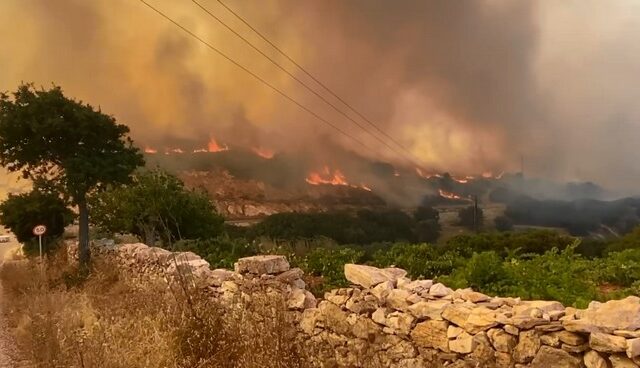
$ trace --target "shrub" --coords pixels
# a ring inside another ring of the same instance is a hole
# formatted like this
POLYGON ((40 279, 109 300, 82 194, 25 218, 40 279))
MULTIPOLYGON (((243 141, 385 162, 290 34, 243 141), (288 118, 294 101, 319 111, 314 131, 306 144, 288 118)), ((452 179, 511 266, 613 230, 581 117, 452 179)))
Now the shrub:
POLYGON ((224 236, 214 238, 194 240, 181 240, 174 244, 174 250, 179 251, 190 251, 200 256, 208 262, 214 268, 233 268, 233 264, 240 258, 250 256, 257 254, 256 248, 250 243, 243 239, 231 239, 224 236))
POLYGON ((416 244, 398 243, 393 245, 390 249, 383 249, 376 252, 373 257, 373 263, 380 267, 396 266, 406 270, 409 276, 416 278, 422 277, 427 278, 433 278, 451 273, 459 261, 459 255, 455 252, 444 252, 432 245, 428 244, 416 244))
POLYGON ((315 276, 323 276, 323 281, 322 290, 313 290, 317 293, 321 291, 329 290, 338 287, 346 287, 348 283, 344 276, 344 265, 348 263, 360 263, 364 254, 363 251, 345 247, 339 248, 316 248, 306 255, 298 264, 307 274, 315 276))

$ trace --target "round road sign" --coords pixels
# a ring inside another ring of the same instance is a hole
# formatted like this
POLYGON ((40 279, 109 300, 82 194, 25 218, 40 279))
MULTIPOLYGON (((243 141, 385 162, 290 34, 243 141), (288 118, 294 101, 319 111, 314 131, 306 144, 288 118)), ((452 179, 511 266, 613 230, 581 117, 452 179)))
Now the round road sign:
POLYGON ((41 236, 42 235, 46 232, 46 226, 44 225, 38 225, 33 228, 33 234, 37 236, 41 236))

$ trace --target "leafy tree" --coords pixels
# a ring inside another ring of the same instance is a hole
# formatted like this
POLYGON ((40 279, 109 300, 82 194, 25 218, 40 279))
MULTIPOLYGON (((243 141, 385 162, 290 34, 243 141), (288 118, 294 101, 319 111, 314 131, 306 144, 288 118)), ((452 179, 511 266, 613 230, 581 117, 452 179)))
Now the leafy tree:
POLYGON ((186 239, 209 239, 220 235, 223 231, 224 219, 216 213, 215 209, 205 193, 185 188, 183 182, 176 177, 161 170, 152 170, 136 174, 130 184, 117 187, 98 193, 90 198, 90 206, 93 212, 92 221, 96 226, 111 232, 121 232, 134 234, 151 246, 156 244, 159 239, 163 246, 170 248, 175 241, 186 239))
POLYGON ((143 157, 128 136, 129 129, 125 125, 117 124, 114 118, 89 105, 64 96, 61 87, 36 90, 32 85, 24 84, 10 95, 6 93, 0 94, 0 163, 10 171, 22 173, 23 177, 38 180, 46 180, 58 186, 64 195, 69 197, 73 205, 77 205, 79 212, 79 253, 81 264, 87 266, 90 259, 89 240, 89 216, 87 204, 87 193, 100 189, 109 184, 126 182, 134 169, 143 164, 143 157))
POLYGON ((43 236, 45 245, 50 244, 64 233, 65 226, 69 225, 73 219, 73 214, 66 205, 65 203, 56 193, 46 192, 36 188, 32 192, 16 195, 9 195, 8 199, 0 204, 0 222, 10 229, 16 237, 18 241, 25 244, 25 249, 28 253, 37 252, 38 248, 37 243, 33 241, 35 237, 32 232, 34 227, 41 224, 47 226, 47 233, 43 236))
POLYGON ((619 251, 627 249, 640 249, 640 225, 632 231, 621 238, 613 241, 607 246, 607 251, 612 252, 619 251))
POLYGON ((483 213, 482 209, 478 208, 474 206, 469 206, 464 208, 463 208, 458 211, 459 224, 469 228, 473 228, 477 229, 481 227, 484 219, 483 213))

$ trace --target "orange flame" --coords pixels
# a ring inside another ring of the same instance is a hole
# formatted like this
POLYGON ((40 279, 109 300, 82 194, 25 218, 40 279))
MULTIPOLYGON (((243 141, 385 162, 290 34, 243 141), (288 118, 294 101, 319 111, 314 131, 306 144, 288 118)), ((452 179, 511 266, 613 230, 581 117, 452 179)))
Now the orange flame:
POLYGON ((419 176, 425 179, 437 178, 441 178, 443 176, 439 174, 427 174, 423 172, 420 168, 416 167, 415 170, 418 176, 419 176))
POLYGON ((230 148, 226 145, 219 145, 213 136, 211 136, 209 142, 208 141, 207 151, 210 152, 217 152, 226 151, 230 148))
POLYGON ((274 157, 275 153, 274 151, 266 148, 260 147, 253 147, 252 150, 255 154, 263 158, 267 159, 271 159, 274 157))
POLYGON ((461 200, 470 200, 467 198, 465 198, 458 195, 454 193, 448 192, 441 189, 439 189, 439 195, 444 198, 450 199, 461 200))
POLYGON ((332 185, 349 186, 353 188, 357 188, 369 191, 373 190, 365 184, 355 185, 350 184, 346 179, 345 175, 338 169, 332 171, 328 166, 324 166, 323 170, 319 172, 310 172, 306 179, 305 178, 306 182, 312 185, 319 185, 323 184, 332 185))
POLYGON ((158 151, 155 149, 147 146, 147 147, 144 148, 144 152, 148 154, 156 154, 158 151))
POLYGON ((180 154, 184 153, 185 152, 181 149, 179 148, 169 148, 165 150, 165 154, 168 155, 173 153, 180 154))

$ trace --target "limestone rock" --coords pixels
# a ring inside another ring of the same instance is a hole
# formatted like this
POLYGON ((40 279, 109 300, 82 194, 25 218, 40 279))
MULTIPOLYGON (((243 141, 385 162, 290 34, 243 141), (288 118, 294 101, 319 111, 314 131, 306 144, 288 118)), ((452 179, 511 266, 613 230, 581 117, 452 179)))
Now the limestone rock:
POLYGON ((553 333, 558 337, 560 341, 566 344, 573 345, 580 345, 584 344, 587 340, 587 339, 580 335, 572 332, 566 331, 560 331, 553 333))
POLYGON ((584 363, 586 367, 587 368, 608 368, 608 365, 609 366, 607 362, 598 352, 592 350, 587 352, 586 352, 583 358, 584 363))
POLYGON ((514 360, 519 363, 528 363, 535 357, 537 352, 541 345, 540 338, 535 330, 531 330, 520 332, 519 336, 519 340, 517 345, 513 353, 514 360))
POLYGON ((430 320, 429 321, 421 322, 416 325, 411 333, 412 340, 420 347, 435 348, 445 352, 449 352, 449 341, 447 337, 448 322, 444 321, 430 320))
POLYGON ((626 351, 627 355, 629 358, 633 358, 639 356, 640 356, 640 338, 633 338, 635 339, 631 339, 627 340, 627 346, 626 351))
POLYGON ((590 335, 589 342, 590 347, 594 350, 607 353, 625 352, 627 348, 627 342, 625 338, 618 336, 603 333, 595 332, 590 335))
POLYGON ((392 289, 389 293, 386 299, 386 305, 391 308, 401 311, 405 311, 409 307, 409 303, 407 299, 411 294, 407 290, 399 289, 392 289))
POLYGON ((501 352, 508 353, 512 352, 517 344, 516 337, 507 333, 504 330, 497 328, 494 329, 490 329, 487 334, 492 345, 496 351, 501 352))
POLYGON ((611 333, 616 330, 627 330, 634 331, 640 329, 640 298, 635 296, 631 296, 620 300, 612 300, 592 307, 592 308, 582 311, 581 318, 578 319, 580 327, 595 331, 599 330, 600 332, 611 333))
POLYGON ((307 290, 297 289, 293 289, 287 302, 288 308, 293 309, 301 310, 309 308, 315 308, 317 303, 315 296, 307 290))
POLYGON ((460 327, 453 325, 449 325, 449 326, 447 330, 447 338, 449 339, 453 339, 457 337, 465 331, 460 327))
POLYGON ((319 303, 318 308, 321 318, 328 329, 336 333, 343 335, 347 335, 351 332, 351 327, 347 320, 347 314, 340 309, 341 308, 332 303, 327 301, 323 301, 319 303))
POLYGON ((401 269, 380 269, 372 266, 351 264, 345 264, 344 271, 346 279, 353 284, 359 285, 365 288, 370 288, 384 282, 389 281, 394 283, 400 276, 398 271, 396 271, 401 269))
POLYGON ((432 301, 425 301, 419 302, 408 307, 408 311, 417 318, 422 319, 429 319, 442 320, 442 313, 446 306, 451 305, 451 302, 446 300, 436 300, 432 301))
POLYGON ((476 292, 471 289, 459 289, 454 292, 454 295, 458 295, 464 300, 473 303, 485 302, 491 299, 490 297, 484 294, 477 292, 476 292))
POLYGON ((386 317, 387 315, 390 311, 386 308, 378 308, 377 310, 372 313, 372 317, 373 321, 377 323, 382 325, 386 325, 386 317))
POLYGON ((309 335, 313 335, 316 324, 320 317, 320 311, 316 308, 305 309, 302 315, 300 322, 300 326, 303 332, 309 335))
POLYGON ((287 271, 290 267, 288 262, 284 256, 278 255, 261 255, 249 257, 241 258, 235 263, 234 268, 237 273, 249 273, 257 275, 270 274, 276 274, 287 271))
POLYGON ((408 335, 410 332, 415 318, 408 314, 400 312, 393 312, 388 314, 386 318, 385 325, 393 329, 397 334, 404 335, 408 335))
POLYGON ((472 311, 473 305, 459 304, 451 304, 446 306, 442 312, 442 318, 455 324, 463 328, 472 311))
POLYGON ((620 354, 615 354, 610 356, 609 357, 609 361, 611 362, 612 368, 638 368, 638 365, 633 362, 632 360, 625 356, 620 354))
POLYGON ((562 350, 552 348, 548 346, 542 346, 537 353, 530 366, 532 368, 547 368, 551 367, 558 368, 580 368, 582 363, 581 359, 577 358, 562 350))
POLYGON ((437 284, 432 285, 429 290, 429 295, 436 297, 442 297, 450 295, 453 293, 453 290, 440 283, 435 283, 437 284))
POLYGON ((394 288, 393 282, 389 281, 385 281, 377 285, 371 289, 371 294, 375 296, 381 304, 385 303, 388 295, 394 288))
POLYGON ((467 319, 462 327, 471 334, 477 334, 478 332, 485 331, 497 325, 496 317, 496 313, 488 308, 482 307, 478 307, 472 309, 467 319))
POLYGON ((433 280, 415 280, 401 285, 399 282, 398 287, 405 290, 406 290, 412 293, 418 293, 422 292, 427 291, 430 289, 433 284, 433 280))
POLYGON ((355 337, 360 338, 366 340, 370 340, 374 339, 376 335, 381 333, 381 329, 375 322, 368 318, 360 316, 356 317, 356 318, 352 327, 352 332, 355 337))
POLYGON ((463 354, 467 354, 471 353, 474 349, 476 345, 476 341, 473 336, 466 332, 461 333, 456 339, 449 341, 449 350, 459 353, 463 354))

